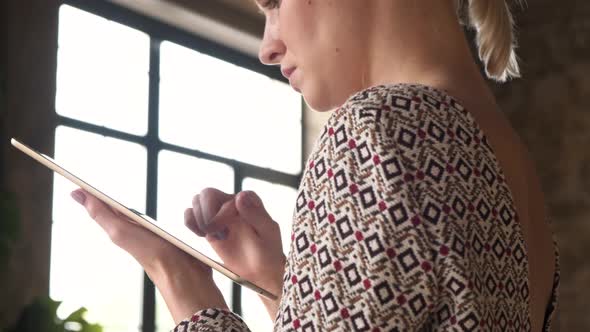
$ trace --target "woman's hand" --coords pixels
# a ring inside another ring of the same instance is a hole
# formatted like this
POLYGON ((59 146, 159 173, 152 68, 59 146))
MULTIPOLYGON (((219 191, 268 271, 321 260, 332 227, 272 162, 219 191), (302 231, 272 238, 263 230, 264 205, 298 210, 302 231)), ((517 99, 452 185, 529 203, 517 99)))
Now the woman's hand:
MULTIPOLYGON (((192 209, 185 210, 185 225, 199 236, 205 236, 208 241, 227 267, 241 276, 276 295, 280 296, 282 289, 282 281, 285 265, 285 257, 282 250, 280 230, 279 226, 269 215, 265 209, 259 197, 253 191, 245 191, 234 195, 226 194, 216 189, 207 188, 193 198, 192 209)), ((276 316, 279 300, 274 301, 261 297, 272 319, 276 316)))
POLYGON ((117 212, 93 196, 83 190, 79 189, 71 193, 74 199, 85 207, 91 217, 106 231, 112 242, 132 255, 142 266, 161 293, 176 323, 202 309, 211 308, 228 309, 221 293, 213 281, 211 269, 152 232, 117 212))

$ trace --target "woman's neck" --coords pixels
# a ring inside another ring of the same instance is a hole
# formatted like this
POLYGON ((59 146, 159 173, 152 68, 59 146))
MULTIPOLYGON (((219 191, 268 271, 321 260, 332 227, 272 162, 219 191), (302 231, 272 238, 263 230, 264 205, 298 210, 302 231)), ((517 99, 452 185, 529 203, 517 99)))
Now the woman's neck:
POLYGON ((417 83, 442 88, 448 91, 459 90, 463 87, 483 91, 488 90, 484 79, 473 57, 463 29, 459 23, 453 6, 446 1, 436 0, 428 1, 430 6, 416 5, 414 1, 401 1, 381 0, 375 8, 373 15, 373 31, 370 35, 368 57, 361 84, 363 88, 386 83, 417 83))

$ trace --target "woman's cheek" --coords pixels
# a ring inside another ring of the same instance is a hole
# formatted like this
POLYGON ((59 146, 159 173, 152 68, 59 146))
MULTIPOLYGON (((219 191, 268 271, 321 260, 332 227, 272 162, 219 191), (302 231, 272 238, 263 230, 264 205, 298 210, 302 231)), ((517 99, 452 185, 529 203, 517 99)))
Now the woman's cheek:
POLYGON ((311 3, 319 0, 283 0, 281 7, 278 12, 280 32, 280 36, 287 46, 289 44, 300 45, 304 45, 308 39, 313 38, 316 23, 313 17, 314 13, 311 3))

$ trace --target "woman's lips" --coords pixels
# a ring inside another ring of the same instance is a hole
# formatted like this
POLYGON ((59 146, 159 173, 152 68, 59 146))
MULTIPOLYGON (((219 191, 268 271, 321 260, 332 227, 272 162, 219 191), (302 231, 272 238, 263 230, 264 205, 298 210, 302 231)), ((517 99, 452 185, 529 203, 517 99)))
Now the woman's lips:
POLYGON ((284 77, 288 79, 289 79, 292 74, 296 69, 296 67, 288 67, 290 68, 282 69, 281 71, 284 77))
POLYGON ((295 76, 293 75, 297 68, 298 67, 288 67, 290 68, 282 69, 281 70, 281 71, 284 77, 288 79, 291 86, 295 91, 300 92, 300 90, 295 84, 295 76))

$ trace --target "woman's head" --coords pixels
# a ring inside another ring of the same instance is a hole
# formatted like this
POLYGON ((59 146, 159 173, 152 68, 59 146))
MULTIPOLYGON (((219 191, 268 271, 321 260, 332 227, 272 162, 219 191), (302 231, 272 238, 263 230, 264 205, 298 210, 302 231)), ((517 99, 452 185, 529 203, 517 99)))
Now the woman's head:
POLYGON ((369 8, 363 0, 260 0, 262 4, 270 5, 265 8, 266 20, 265 32, 259 55, 261 62, 272 65, 280 65, 284 75, 289 76, 292 87, 301 92, 307 101, 314 109, 324 110, 336 107, 338 102, 347 97, 346 92, 360 88, 356 81, 363 64, 367 36, 370 34, 365 23, 369 20, 369 8))
POLYGON ((352 93, 376 84, 400 82, 419 82, 421 78, 434 75, 445 68, 458 68, 460 62, 472 62, 462 29, 459 24, 458 13, 467 13, 461 16, 462 20, 476 29, 480 57, 490 78, 500 80, 519 75, 514 50, 514 42, 511 15, 504 0, 373 0, 369 1, 351 0, 256 0, 266 16, 265 32, 259 55, 262 62, 271 65, 280 65, 284 75, 288 76, 293 87, 301 93, 312 108, 321 111, 332 109, 342 104, 352 93))

